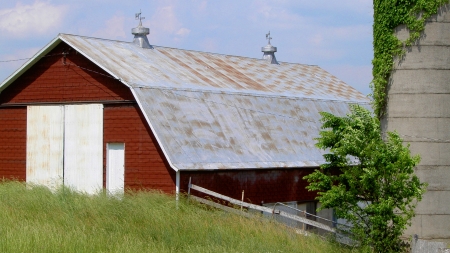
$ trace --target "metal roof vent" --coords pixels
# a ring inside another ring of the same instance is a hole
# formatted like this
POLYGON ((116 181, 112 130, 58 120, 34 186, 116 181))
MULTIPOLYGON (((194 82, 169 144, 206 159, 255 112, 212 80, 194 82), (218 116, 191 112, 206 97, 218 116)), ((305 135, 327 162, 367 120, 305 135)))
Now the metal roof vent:
POLYGON ((142 19, 145 19, 145 17, 141 17, 141 11, 140 13, 136 13, 135 16, 136 20, 139 19, 139 21, 140 21, 138 26, 134 28, 132 28, 132 33, 134 36, 134 38, 133 43, 136 44, 142 48, 144 48, 153 49, 148 40, 147 35, 150 34, 150 29, 142 26, 142 19))
POLYGON ((267 45, 261 49, 264 54, 263 55, 263 59, 270 62, 272 64, 279 64, 277 61, 274 53, 277 52, 277 47, 275 47, 270 44, 270 40, 272 39, 270 36, 270 30, 268 34, 266 34, 266 38, 268 41, 268 45, 267 45))

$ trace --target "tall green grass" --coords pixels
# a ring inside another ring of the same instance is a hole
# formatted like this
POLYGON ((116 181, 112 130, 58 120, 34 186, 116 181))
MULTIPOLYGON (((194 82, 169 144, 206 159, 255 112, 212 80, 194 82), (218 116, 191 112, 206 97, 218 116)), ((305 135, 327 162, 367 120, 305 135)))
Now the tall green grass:
POLYGON ((103 194, 92 196, 77 193, 63 188, 54 193, 43 187, 30 187, 18 182, 1 182, 0 187, 0 252, 7 252, 351 252, 352 250, 313 236, 304 237, 295 233, 276 223, 266 220, 245 218, 229 214, 222 211, 210 209, 195 203, 189 203, 183 196, 177 204, 174 197, 156 192, 133 192, 121 197, 113 197, 103 194))

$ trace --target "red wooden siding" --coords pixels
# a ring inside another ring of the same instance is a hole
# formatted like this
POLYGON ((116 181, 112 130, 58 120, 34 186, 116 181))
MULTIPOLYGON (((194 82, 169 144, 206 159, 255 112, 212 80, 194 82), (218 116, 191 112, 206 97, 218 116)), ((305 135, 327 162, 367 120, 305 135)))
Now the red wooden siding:
POLYGON ((107 105, 104 109, 104 154, 106 154, 106 143, 111 142, 118 142, 125 143, 125 187, 133 189, 141 189, 141 188, 162 190, 167 193, 173 193, 175 190, 175 171, 171 169, 166 160, 143 116, 137 105, 107 105))
POLYGON ((47 54, 55 56, 44 57, 40 60, 0 94, 0 104, 7 103, 55 102, 97 101, 110 100, 135 100, 128 88, 117 80, 112 78, 104 71, 91 62, 83 56, 73 50, 68 51, 69 48, 64 42, 47 54), (62 52, 69 51, 69 53, 66 58, 66 63, 64 66, 62 52), (81 70, 78 66, 85 68, 81 70))
MULTIPOLYGON (((261 169, 245 170, 207 171, 181 172, 180 186, 183 191, 187 191, 190 176, 192 179, 192 183, 205 188, 236 199, 241 199, 243 189, 245 201, 256 204, 267 203, 295 201, 312 201, 317 195, 313 192, 309 192, 304 188, 309 184, 301 178, 315 170, 311 168, 302 168, 300 169, 261 169)), ((197 192, 191 192, 198 196, 203 196, 197 192)))
POLYGON ((0 178, 16 179, 21 180, 25 180, 26 176, 26 116, 27 112, 26 107, 21 107, 19 108, 0 108, 0 138, 1 142, 0 147, 0 178))

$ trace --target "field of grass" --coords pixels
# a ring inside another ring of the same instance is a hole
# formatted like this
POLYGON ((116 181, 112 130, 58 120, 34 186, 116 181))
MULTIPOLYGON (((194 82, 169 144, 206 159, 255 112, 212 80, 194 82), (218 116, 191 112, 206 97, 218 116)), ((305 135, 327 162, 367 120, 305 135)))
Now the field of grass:
POLYGON ((207 208, 196 203, 189 203, 183 196, 177 204, 174 197, 156 192, 138 192, 127 194, 120 198, 101 194, 90 196, 76 193, 66 189, 61 189, 54 194, 44 187, 30 187, 18 182, 0 182, 0 252, 357 252, 353 250, 344 248, 335 243, 311 236, 306 237, 295 233, 291 230, 268 220, 250 219, 207 208))

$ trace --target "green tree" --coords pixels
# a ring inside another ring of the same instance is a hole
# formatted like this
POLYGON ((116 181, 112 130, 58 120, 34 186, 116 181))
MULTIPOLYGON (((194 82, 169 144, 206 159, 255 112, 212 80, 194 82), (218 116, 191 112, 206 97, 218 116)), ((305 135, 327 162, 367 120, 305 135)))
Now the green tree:
POLYGON ((419 156, 411 156, 409 146, 404 146, 402 140, 396 132, 389 132, 382 138, 379 119, 366 109, 354 104, 351 108, 351 113, 344 117, 338 117, 326 112, 321 112, 323 125, 316 146, 330 152, 324 155, 326 163, 310 175, 303 177, 309 182, 308 191, 318 191, 317 199, 322 203, 321 209, 328 208, 334 208, 337 217, 346 219, 352 224, 351 233, 354 239, 364 246, 371 246, 375 252, 399 252, 405 250, 405 246, 400 238, 413 216, 416 203, 420 201, 427 185, 420 182, 413 169, 420 160, 419 156))

